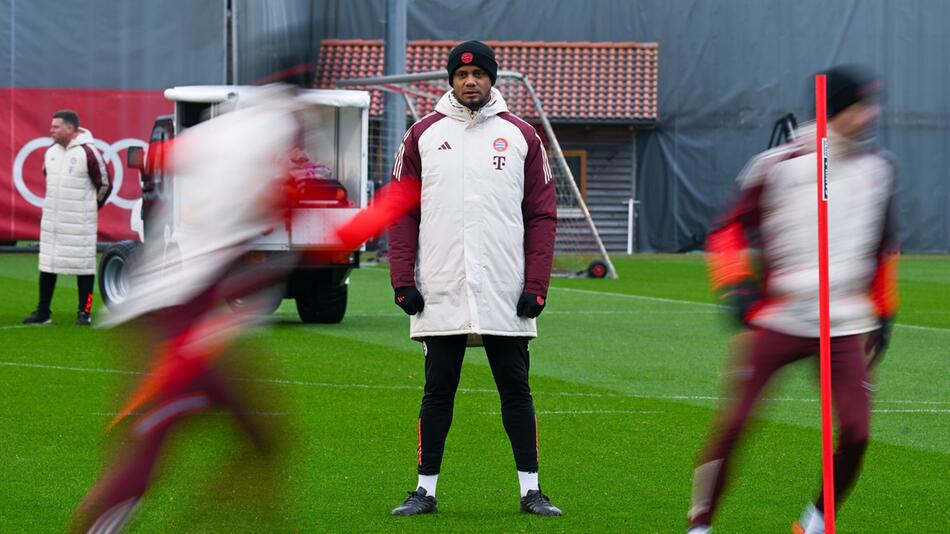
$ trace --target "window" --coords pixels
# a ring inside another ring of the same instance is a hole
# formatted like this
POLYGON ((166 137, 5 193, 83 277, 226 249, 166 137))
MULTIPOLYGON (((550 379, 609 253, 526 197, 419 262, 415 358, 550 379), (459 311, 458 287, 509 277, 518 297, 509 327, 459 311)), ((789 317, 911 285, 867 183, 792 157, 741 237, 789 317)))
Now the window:
POLYGON ((567 164, 573 176, 575 182, 581 194, 582 198, 586 201, 586 170, 587 150, 580 149, 562 150, 567 164))

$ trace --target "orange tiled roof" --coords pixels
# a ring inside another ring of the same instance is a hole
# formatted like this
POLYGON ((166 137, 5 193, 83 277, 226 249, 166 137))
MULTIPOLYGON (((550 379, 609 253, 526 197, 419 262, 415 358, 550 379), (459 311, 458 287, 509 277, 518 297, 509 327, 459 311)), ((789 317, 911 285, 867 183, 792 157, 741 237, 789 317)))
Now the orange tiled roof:
MULTIPOLYGON (((658 43, 526 42, 486 42, 495 50, 500 69, 525 73, 535 90, 551 120, 648 122, 657 121, 658 43)), ((321 46, 316 71, 317 88, 334 88, 336 80, 382 76, 384 68, 384 43, 377 40, 323 40, 321 46)), ((446 56, 457 43, 453 41, 409 41, 407 49, 406 72, 413 73, 445 69, 446 56)), ((527 119, 538 118, 526 90, 503 89, 506 101, 513 112, 527 119)), ((442 80, 412 84, 418 89, 428 93, 441 94, 449 88, 442 80)), ((372 91, 372 115, 382 113, 381 91, 372 91)), ((420 104, 420 115, 430 111, 432 104, 420 104)))

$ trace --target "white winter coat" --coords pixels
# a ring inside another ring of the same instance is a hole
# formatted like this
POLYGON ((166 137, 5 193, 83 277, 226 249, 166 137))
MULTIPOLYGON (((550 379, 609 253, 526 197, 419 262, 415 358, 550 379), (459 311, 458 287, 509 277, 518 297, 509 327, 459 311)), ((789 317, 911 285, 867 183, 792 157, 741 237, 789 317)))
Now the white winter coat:
MULTIPOLYGON (((760 215, 759 228, 766 267, 766 302, 750 321, 753 325, 795 336, 815 338, 819 336, 819 309, 816 178, 815 125, 810 123, 798 128, 795 141, 755 157, 743 171, 738 180, 744 192, 760 189, 755 208, 760 215)), ((882 247, 896 240, 893 224, 888 224, 888 217, 894 218, 896 179, 893 163, 888 155, 879 149, 850 142, 829 128, 828 221, 830 330, 833 337, 866 333, 879 327, 880 310, 876 310, 871 283, 882 267, 882 247)))
POLYGON ((46 177, 46 194, 42 210, 39 261, 39 269, 43 272, 72 275, 84 275, 95 274, 98 212, 97 196, 109 186, 107 169, 101 154, 94 146, 91 131, 79 127, 79 135, 65 147, 55 143, 45 152, 44 169, 46 177), (104 182, 97 191, 90 169, 104 182))
POLYGON ((395 179, 421 179, 421 205, 417 223, 418 241, 415 250, 403 250, 413 236, 405 239, 405 222, 391 234, 393 286, 416 285, 426 302, 423 312, 411 317, 410 336, 415 339, 430 336, 465 334, 536 337, 536 321, 516 315, 516 304, 523 291, 546 296, 553 254, 556 219, 555 187, 543 146, 533 127, 509 113, 502 95, 493 88, 489 102, 475 114, 460 104, 449 91, 436 105, 436 110, 411 128, 396 159, 395 179))

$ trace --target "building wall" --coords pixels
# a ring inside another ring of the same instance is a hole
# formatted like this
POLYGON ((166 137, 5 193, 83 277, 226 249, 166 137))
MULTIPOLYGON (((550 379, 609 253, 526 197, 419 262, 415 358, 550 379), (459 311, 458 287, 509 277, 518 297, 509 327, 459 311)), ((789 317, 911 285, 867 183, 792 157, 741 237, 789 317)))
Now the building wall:
MULTIPOLYGON (((628 225, 628 199, 633 198, 635 163, 634 130, 630 125, 555 125, 554 129, 565 155, 580 151, 585 155, 585 200, 600 235, 608 251, 623 252, 627 251, 628 225)), ((580 181, 579 177, 575 176, 575 181, 580 181)))

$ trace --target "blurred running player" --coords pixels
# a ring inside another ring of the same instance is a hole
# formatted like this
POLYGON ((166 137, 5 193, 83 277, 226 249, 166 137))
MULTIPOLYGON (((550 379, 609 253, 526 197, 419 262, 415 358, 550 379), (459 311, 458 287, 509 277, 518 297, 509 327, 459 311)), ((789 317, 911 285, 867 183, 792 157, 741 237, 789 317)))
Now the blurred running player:
MULTIPOLYGON (((273 446, 261 424, 252 417, 248 400, 233 387, 227 355, 238 335, 259 320, 258 310, 277 292, 296 259, 290 255, 270 261, 266 269, 241 261, 250 244, 266 230, 281 222, 286 194, 286 156, 297 134, 291 90, 272 87, 245 101, 248 106, 192 128, 175 142, 173 152, 176 186, 184 190, 180 212, 182 230, 176 238, 182 257, 169 269, 162 239, 147 240, 131 275, 130 294, 103 324, 109 326, 131 322, 153 363, 134 394, 110 425, 123 435, 117 454, 109 463, 104 475, 84 499, 70 525, 71 530, 100 533, 120 531, 154 478, 156 462, 170 432, 187 416, 216 407, 231 412, 259 452, 266 456, 273 446), (236 312, 221 305, 238 298, 244 303, 236 312)), ((149 222, 159 225, 173 215, 169 202, 149 222)))
MULTIPOLYGON (((739 176, 740 198, 710 234, 707 247, 713 287, 749 329, 737 343, 739 367, 734 373, 733 398, 721 408, 694 472, 692 504, 688 515, 689 533, 708 533, 727 480, 733 449, 761 395, 774 373, 787 364, 818 354, 819 334, 815 127, 813 123, 800 126, 793 141, 754 157, 739 176), (760 268, 753 265, 750 258, 761 253, 760 268)), ((857 479, 869 436, 869 368, 878 362, 886 349, 897 307, 896 288, 897 239, 896 228, 896 174, 891 158, 870 142, 880 110, 877 98, 882 84, 861 67, 841 66, 827 71, 830 156, 829 169, 829 240, 832 393, 838 426, 838 440, 834 460, 834 503, 839 507, 857 479)), ((796 533, 815 534, 824 533, 823 497, 820 493, 793 528, 796 533)))

